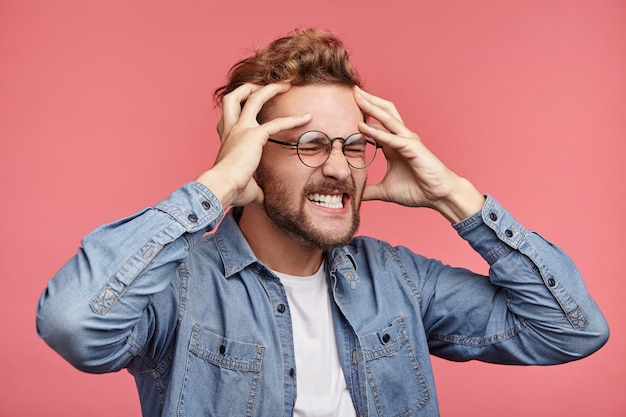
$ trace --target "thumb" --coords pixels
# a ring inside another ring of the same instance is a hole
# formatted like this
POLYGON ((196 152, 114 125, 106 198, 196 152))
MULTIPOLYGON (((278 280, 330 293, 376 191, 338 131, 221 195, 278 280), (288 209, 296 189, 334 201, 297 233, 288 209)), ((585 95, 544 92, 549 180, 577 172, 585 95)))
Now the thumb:
POLYGON ((366 184, 363 193, 362 197, 362 201, 366 201, 381 200, 385 201, 385 195, 382 184, 378 183, 379 184, 366 184))
POLYGON ((261 188, 257 186, 257 191, 255 199, 254 198, 253 203, 259 205, 259 206, 263 206, 264 200, 264 193, 262 189, 261 188))

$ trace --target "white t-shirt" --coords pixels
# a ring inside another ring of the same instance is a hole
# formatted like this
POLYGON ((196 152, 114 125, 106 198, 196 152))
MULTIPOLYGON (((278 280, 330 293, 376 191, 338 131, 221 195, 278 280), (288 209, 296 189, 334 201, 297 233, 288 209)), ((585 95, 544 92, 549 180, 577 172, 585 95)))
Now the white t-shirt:
POLYGON ((294 412, 295 417, 350 417, 356 415, 339 360, 331 312, 327 281, 323 264, 315 275, 306 277, 292 276, 275 272, 285 287, 290 309, 293 328, 296 365, 297 395, 294 412))

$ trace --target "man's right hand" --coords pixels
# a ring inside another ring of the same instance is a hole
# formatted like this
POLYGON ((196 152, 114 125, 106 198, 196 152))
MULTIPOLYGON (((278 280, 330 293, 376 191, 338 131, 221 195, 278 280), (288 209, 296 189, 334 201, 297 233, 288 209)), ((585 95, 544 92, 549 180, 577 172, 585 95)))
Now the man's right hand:
POLYGON ((297 115, 273 119, 262 124, 258 124, 257 117, 264 104, 277 95, 288 91, 291 85, 287 83, 276 83, 263 86, 251 84, 242 85, 224 97, 222 103, 222 117, 218 124, 217 129, 221 139, 221 145, 215 162, 212 168, 202 173, 196 180, 209 188, 221 202, 224 208, 232 205, 241 206, 252 202, 260 204, 263 202, 263 193, 253 177, 261 159, 263 147, 269 137, 283 131, 303 125, 310 121, 311 115, 297 115))

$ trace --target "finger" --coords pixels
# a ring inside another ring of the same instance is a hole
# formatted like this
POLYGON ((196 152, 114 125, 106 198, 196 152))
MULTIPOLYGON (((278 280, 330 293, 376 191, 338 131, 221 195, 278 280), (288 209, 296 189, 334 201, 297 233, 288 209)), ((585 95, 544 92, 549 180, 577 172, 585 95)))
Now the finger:
POLYGON ((374 138, 379 143, 394 148, 399 148, 405 145, 407 140, 419 140, 419 137, 414 133, 407 130, 409 134, 401 136, 401 135, 390 132, 381 126, 374 124, 368 124, 364 122, 359 122, 359 130, 364 133, 374 138))
POLYGON ((385 109, 367 100, 364 96, 357 92, 355 96, 356 101, 362 111, 376 119, 389 131, 399 135, 406 136, 413 134, 404 124, 401 119, 397 117, 385 109))
POLYGON ((277 118, 263 124, 262 127, 268 138, 273 135, 275 135, 283 131, 295 128, 304 125, 310 121, 312 117, 310 114, 306 114, 302 115, 299 115, 277 118))
POLYGON ((287 91, 292 86, 288 83, 283 82, 279 83, 275 83, 264 86, 251 94, 248 98, 240 114, 239 119, 249 122, 256 122, 257 117, 263 106, 271 99, 277 95, 287 91))
POLYGON ((403 120, 394 104, 390 101, 383 99, 365 91, 357 86, 354 86, 355 94, 360 94, 364 99, 368 101, 374 105, 379 107, 383 109, 391 114, 401 122, 403 122, 403 120))
POLYGON ((387 163, 394 160, 403 159, 400 155, 401 150, 406 144, 406 138, 402 138, 388 132, 378 125, 368 125, 364 124, 359 126, 359 130, 373 138, 377 144, 382 145, 382 152, 387 163))
MULTIPOLYGON (((390 133, 381 125, 377 123, 369 123, 363 122, 362 127, 360 124, 360 131, 372 137, 380 144, 391 144, 394 142, 391 142, 396 135, 390 133)), ((383 150, 391 148, 388 146, 383 149, 383 150)))
POLYGON ((223 121, 222 126, 222 132, 229 131, 232 127, 239 119, 242 108, 241 103, 247 100, 250 95, 262 88, 262 86, 248 83, 241 86, 224 96, 222 103, 222 117, 223 121))
POLYGON ((386 160, 388 161, 403 160, 407 158, 413 158, 422 153, 426 148, 419 137, 415 133, 408 137, 396 135, 387 131, 376 125, 369 125, 361 122, 358 127, 360 131, 372 137, 378 144, 382 145, 382 150, 386 160))
POLYGON ((382 131, 387 131, 382 125, 375 123, 368 123, 364 122, 368 127, 382 131))

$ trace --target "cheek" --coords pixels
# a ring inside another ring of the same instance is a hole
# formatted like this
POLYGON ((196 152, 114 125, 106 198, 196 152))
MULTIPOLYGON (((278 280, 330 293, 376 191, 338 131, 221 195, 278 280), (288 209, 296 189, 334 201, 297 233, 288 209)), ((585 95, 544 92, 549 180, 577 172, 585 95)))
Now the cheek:
POLYGON ((260 164, 255 173, 254 177, 258 184, 263 189, 278 191, 276 192, 293 194, 297 187, 303 185, 306 181, 300 169, 301 164, 297 157, 293 158, 276 158, 273 151, 265 148, 260 164))
POLYGON ((361 170, 355 170, 358 171, 353 174, 353 179, 357 192, 361 193, 363 190, 367 181, 368 175, 367 177, 367 172, 366 168, 361 170))

